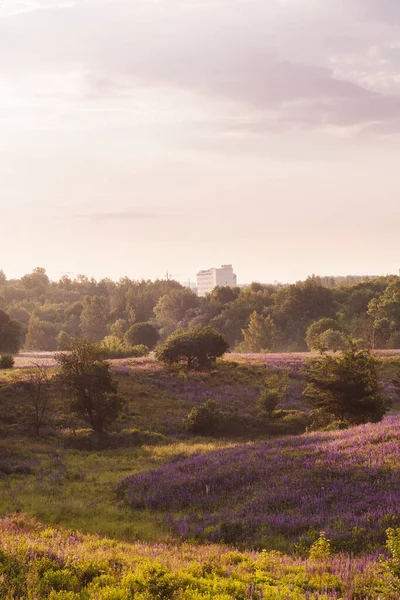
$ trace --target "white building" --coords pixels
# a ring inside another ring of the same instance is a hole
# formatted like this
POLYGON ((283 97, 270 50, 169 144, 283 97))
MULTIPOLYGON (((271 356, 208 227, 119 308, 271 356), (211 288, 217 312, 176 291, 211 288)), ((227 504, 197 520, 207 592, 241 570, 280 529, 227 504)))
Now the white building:
POLYGON ((201 271, 197 274, 197 292, 199 296, 204 296, 212 291, 215 287, 220 286, 237 287, 237 276, 234 274, 232 265, 222 265, 222 268, 213 268, 201 271))

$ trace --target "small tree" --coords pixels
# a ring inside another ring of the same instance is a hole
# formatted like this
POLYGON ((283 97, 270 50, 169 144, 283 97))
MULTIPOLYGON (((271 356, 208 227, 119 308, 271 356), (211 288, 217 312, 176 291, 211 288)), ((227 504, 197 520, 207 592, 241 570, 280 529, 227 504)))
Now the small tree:
POLYGON ((369 350, 360 350, 355 342, 350 339, 349 349, 339 356, 335 356, 323 354, 321 358, 309 362, 305 369, 305 378, 307 385, 303 393, 303 398, 319 416, 323 415, 332 420, 338 420, 354 424, 359 424, 367 422, 379 422, 388 410, 390 405, 389 400, 384 396, 382 384, 379 375, 379 363, 371 354, 369 350))
POLYGON ((0 310, 0 352, 15 354, 19 351, 21 344, 22 327, 18 321, 10 318, 6 311, 0 310))
POLYGON ((307 330, 306 337, 306 341, 307 345, 310 350, 324 350, 323 344, 321 344, 321 337, 325 332, 329 331, 333 331, 340 332, 341 328, 339 324, 336 320, 329 318, 323 318, 317 321, 316 321, 309 326, 307 330))
POLYGON ((103 359, 103 351, 100 345, 85 339, 80 339, 73 342, 68 353, 61 353, 55 356, 61 368, 59 377, 72 399, 71 408, 74 414, 84 420, 95 432, 100 433, 115 421, 120 411, 122 402, 118 394, 117 382, 113 379, 110 369, 110 365, 103 359))
POLYGON ((156 358, 160 361, 168 365, 172 365, 183 362, 187 364, 188 369, 195 367, 205 368, 213 364, 217 358, 223 356, 229 349, 229 345, 225 337, 210 326, 204 327, 199 326, 184 330, 178 330, 168 338, 164 344, 156 351, 156 358))
POLYGON ((18 385, 23 389, 25 396, 28 421, 30 427, 32 427, 33 431, 36 436, 40 435, 40 430, 47 420, 50 407, 50 378, 48 372, 48 368, 40 364, 36 363, 31 367, 22 371, 14 378, 18 385))
POLYGON ((220 424, 221 417, 221 413, 217 407, 215 400, 208 400, 202 405, 193 408, 184 422, 185 429, 190 432, 197 435, 212 435, 217 432, 220 424))
POLYGON ((340 351, 344 351, 348 346, 348 342, 346 337, 342 332, 335 330, 329 329, 319 335, 318 343, 320 350, 325 351, 331 351, 335 352, 340 351))
POLYGON ((289 385, 289 375, 286 371, 280 373, 270 372, 267 376, 264 383, 265 387, 262 395, 260 399, 260 405, 263 412, 270 417, 276 409, 278 405, 282 400, 289 385))
POLYGON ((60 331, 57 336, 56 341, 57 339, 57 349, 61 351, 64 351, 69 350, 70 347, 73 342, 74 338, 64 331, 60 331))
POLYGON ((131 326, 125 335, 125 340, 129 346, 133 346, 142 345, 147 346, 151 351, 155 348, 159 340, 160 336, 156 327, 150 323, 138 323, 131 326))
POLYGON ((246 352, 266 352, 271 351, 275 343, 277 332, 275 324, 270 316, 265 317, 254 311, 251 315, 247 328, 242 330, 244 341, 241 345, 240 349, 246 352))

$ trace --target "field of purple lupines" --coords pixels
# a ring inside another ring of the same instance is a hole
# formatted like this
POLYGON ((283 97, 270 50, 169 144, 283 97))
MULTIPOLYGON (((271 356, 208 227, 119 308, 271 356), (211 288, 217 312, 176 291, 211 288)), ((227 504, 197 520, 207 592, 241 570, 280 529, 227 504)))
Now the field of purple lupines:
POLYGON ((243 544, 248 547, 293 550, 308 546, 323 529, 335 549, 360 553, 383 549, 387 527, 398 525, 400 518, 400 417, 394 416, 385 419, 382 423, 365 425, 343 431, 321 432, 251 444, 243 444, 202 455, 195 455, 184 460, 126 478, 120 488, 125 500, 133 510, 161 511, 174 534, 186 539, 190 538, 243 544))

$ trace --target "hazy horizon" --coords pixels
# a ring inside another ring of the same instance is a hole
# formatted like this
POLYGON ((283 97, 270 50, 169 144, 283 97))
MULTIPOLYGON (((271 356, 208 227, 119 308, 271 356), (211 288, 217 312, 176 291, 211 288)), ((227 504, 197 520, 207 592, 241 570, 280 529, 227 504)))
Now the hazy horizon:
POLYGON ((163 279, 167 271, 180 282, 195 278, 197 271, 232 262, 240 283, 304 280, 309 274, 398 274, 400 266, 400 180, 398 176, 398 146, 400 130, 400 8, 398 0, 325 0, 228 0, 3 0, 0 4, 0 190, 2 233, 0 240, 0 268, 12 279, 43 265, 52 280, 66 272, 112 278, 163 279))

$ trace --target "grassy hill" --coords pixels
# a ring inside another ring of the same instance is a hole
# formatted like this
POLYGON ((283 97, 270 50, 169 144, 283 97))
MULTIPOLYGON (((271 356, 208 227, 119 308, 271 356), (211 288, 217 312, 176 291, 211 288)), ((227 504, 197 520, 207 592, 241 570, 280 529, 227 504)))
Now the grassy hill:
POLYGON ((360 553, 372 551, 384 545, 386 528, 398 525, 400 518, 400 416, 386 418, 382 423, 362 426, 339 432, 322 432, 252 444, 243 444, 205 454, 198 455, 126 478, 121 487, 121 492, 127 504, 136 511, 142 509, 161 512, 172 531, 181 537, 241 544, 260 548, 290 550, 308 548, 322 529, 332 541, 334 549, 360 553))

